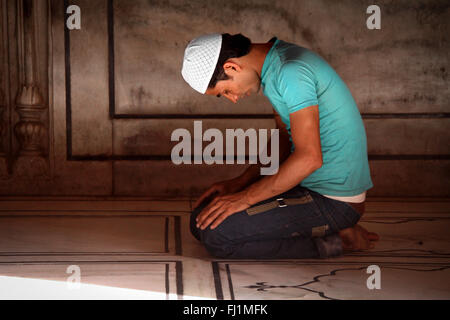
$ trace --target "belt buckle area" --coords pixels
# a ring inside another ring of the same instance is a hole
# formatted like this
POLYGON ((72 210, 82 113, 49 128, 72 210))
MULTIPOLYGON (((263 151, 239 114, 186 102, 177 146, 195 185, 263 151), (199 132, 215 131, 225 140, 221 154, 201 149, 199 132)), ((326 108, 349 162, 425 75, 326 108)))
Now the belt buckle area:
POLYGON ((283 207, 287 207, 287 204, 285 203, 283 198, 279 198, 275 200, 278 202, 278 207, 282 208, 283 207))

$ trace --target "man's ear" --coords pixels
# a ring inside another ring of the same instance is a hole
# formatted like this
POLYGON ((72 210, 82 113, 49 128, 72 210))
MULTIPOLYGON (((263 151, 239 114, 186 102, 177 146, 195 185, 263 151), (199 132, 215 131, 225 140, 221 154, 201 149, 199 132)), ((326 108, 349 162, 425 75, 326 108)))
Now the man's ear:
POLYGON ((240 65, 235 62, 231 60, 229 60, 225 62, 223 67, 225 72, 228 76, 233 76, 235 72, 239 72, 243 69, 242 68, 240 65))

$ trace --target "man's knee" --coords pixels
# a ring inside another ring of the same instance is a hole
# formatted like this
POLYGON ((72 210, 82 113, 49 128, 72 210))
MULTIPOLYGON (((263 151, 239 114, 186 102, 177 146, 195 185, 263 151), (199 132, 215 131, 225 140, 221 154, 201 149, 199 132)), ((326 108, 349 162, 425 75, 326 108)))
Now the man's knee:
POLYGON ((211 198, 207 198, 209 199, 206 199, 191 212, 190 219, 190 229, 191 233, 196 239, 201 241, 200 236, 201 229, 200 231, 200 229, 196 227, 197 222, 196 219, 197 217, 204 208, 208 205, 211 200, 211 198))
POLYGON ((222 229, 223 225, 219 225, 219 227, 212 230, 210 224, 206 229, 202 230, 196 226, 197 222, 196 219, 202 210, 207 206, 208 202, 204 201, 203 203, 196 208, 191 212, 190 221, 190 229, 191 233, 195 238, 203 243, 208 252, 212 255, 216 257, 224 258, 230 255, 233 251, 233 247, 229 238, 226 233, 231 230, 228 228, 223 228, 222 229))
POLYGON ((232 253, 232 247, 230 242, 227 238, 221 231, 217 229, 212 230, 208 227, 201 231, 201 240, 208 252, 215 257, 224 258, 228 256, 232 253))
POLYGON ((190 218, 190 229, 191 233, 197 240, 201 241, 207 250, 210 254, 216 257, 225 257, 229 254, 230 248, 230 244, 228 240, 219 229, 210 230, 210 226, 202 230, 196 226, 197 223, 196 218, 202 209, 197 208, 192 211, 190 218))
POLYGON ((200 229, 196 227, 197 222, 196 219, 201 210, 200 208, 196 208, 191 212, 190 219, 190 231, 193 236, 198 240, 201 241, 200 234, 200 229))

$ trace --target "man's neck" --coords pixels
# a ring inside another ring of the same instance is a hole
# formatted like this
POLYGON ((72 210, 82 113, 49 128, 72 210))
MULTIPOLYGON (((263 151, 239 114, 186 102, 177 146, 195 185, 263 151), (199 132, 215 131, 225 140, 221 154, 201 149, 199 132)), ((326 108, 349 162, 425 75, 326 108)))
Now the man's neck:
POLYGON ((258 73, 259 77, 261 77, 261 72, 267 55, 274 43, 272 42, 269 42, 265 43, 259 43, 251 44, 250 52, 245 56, 247 61, 248 65, 258 73))

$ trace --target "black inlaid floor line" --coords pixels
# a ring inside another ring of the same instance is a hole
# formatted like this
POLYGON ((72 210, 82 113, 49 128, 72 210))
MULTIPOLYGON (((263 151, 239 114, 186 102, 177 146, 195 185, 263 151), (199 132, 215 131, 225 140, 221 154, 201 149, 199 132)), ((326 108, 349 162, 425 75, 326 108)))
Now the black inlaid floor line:
POLYGON ((166 295, 166 300, 169 300, 170 289, 169 272, 169 264, 166 264, 165 267, 165 279, 166 295))
POLYGON ((216 292, 216 296, 217 300, 223 300, 224 298, 223 294, 223 290, 220 277, 220 272, 218 262, 212 262, 212 269, 215 287, 216 292))
POLYGON ((226 264, 226 271, 227 275, 228 285, 230 292, 230 296, 231 300, 235 300, 234 291, 233 289, 233 285, 231 277, 230 265, 228 264, 226 264))

